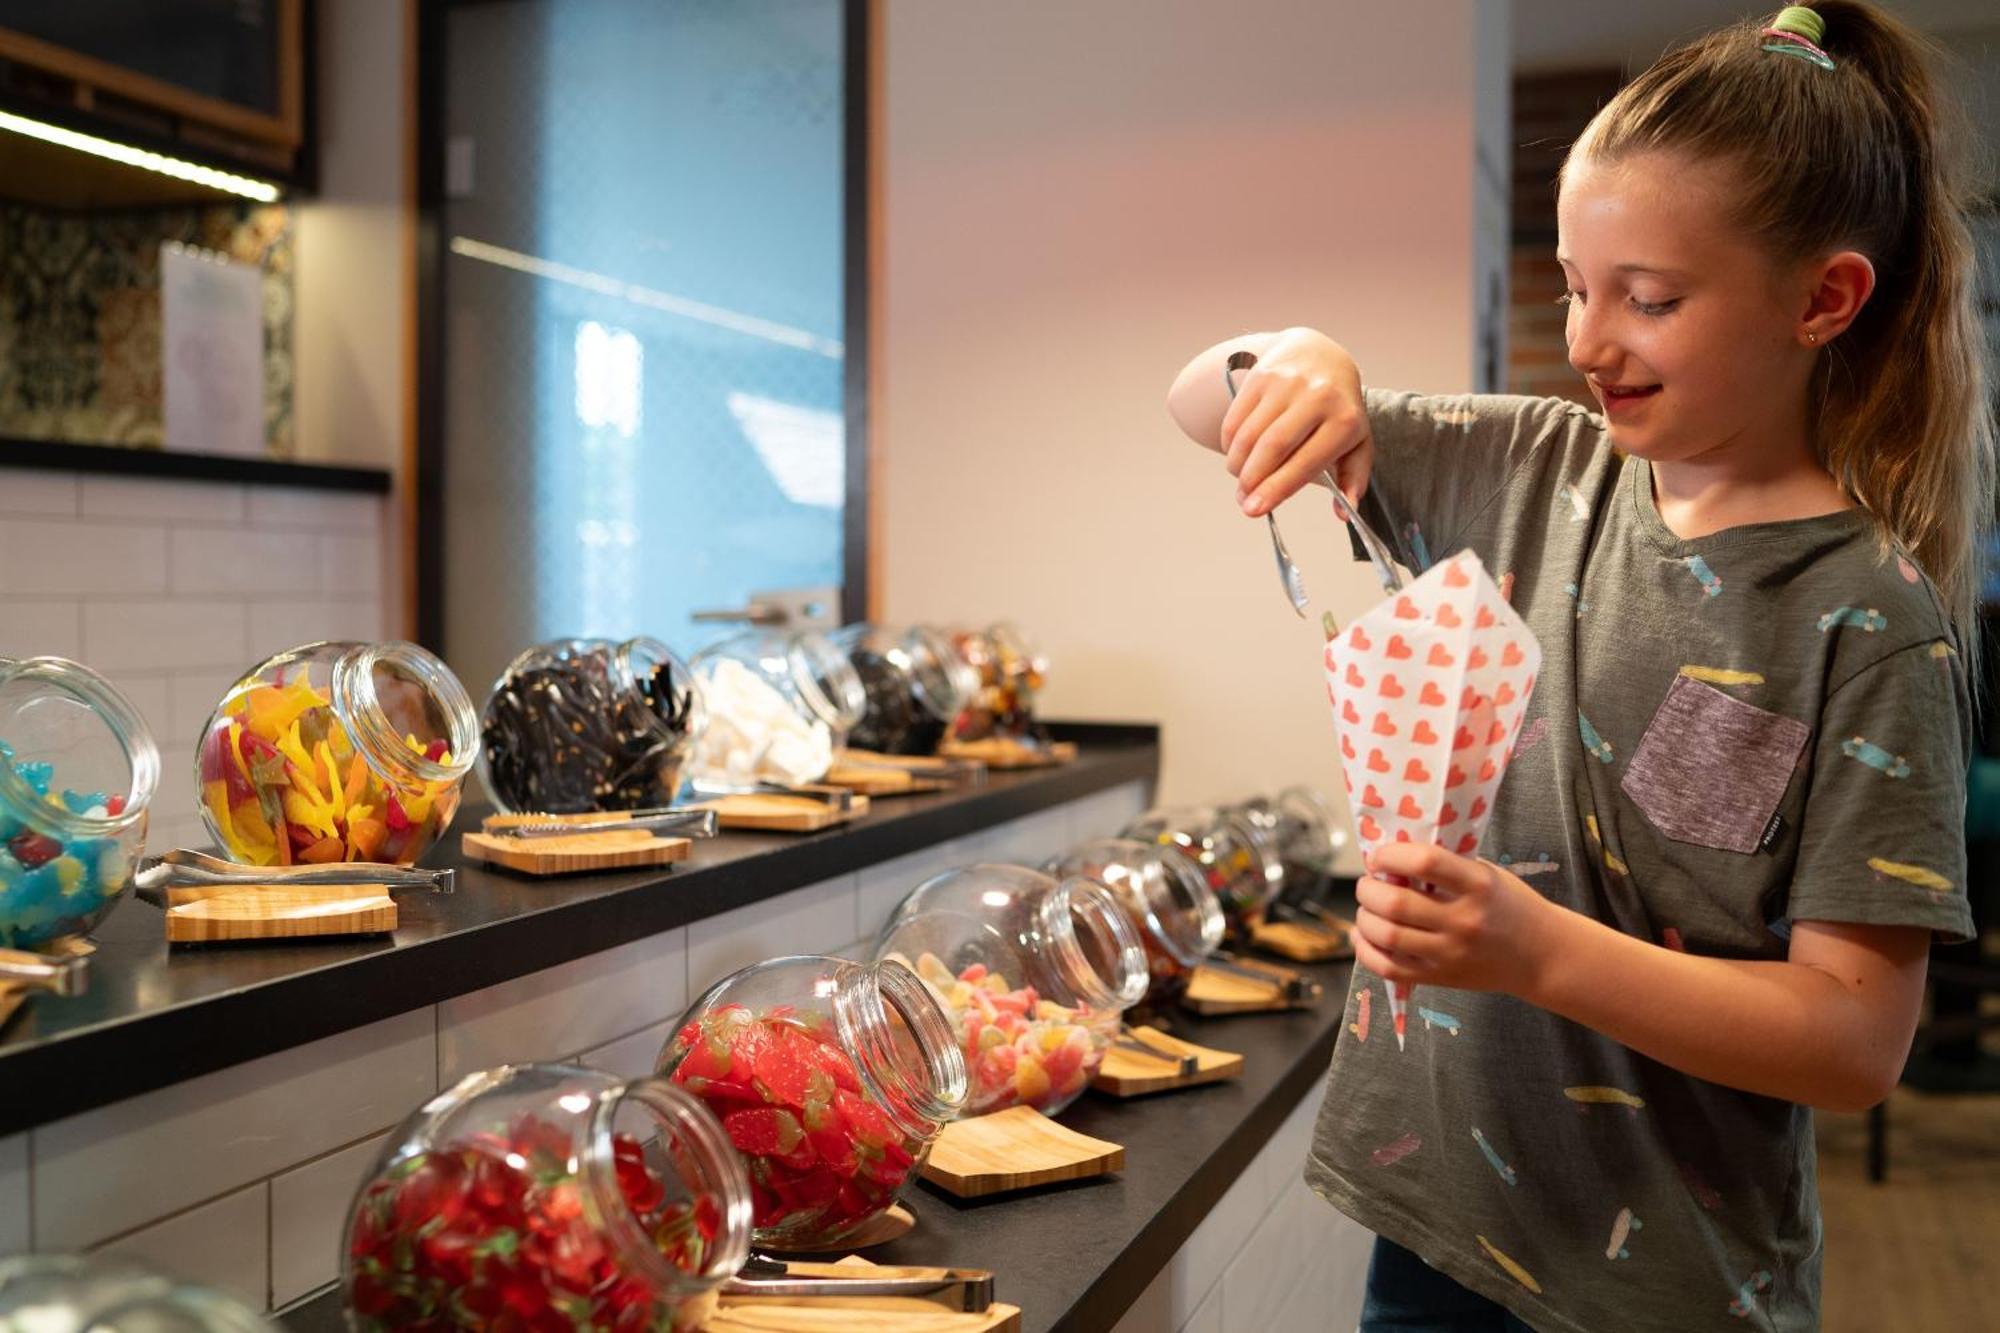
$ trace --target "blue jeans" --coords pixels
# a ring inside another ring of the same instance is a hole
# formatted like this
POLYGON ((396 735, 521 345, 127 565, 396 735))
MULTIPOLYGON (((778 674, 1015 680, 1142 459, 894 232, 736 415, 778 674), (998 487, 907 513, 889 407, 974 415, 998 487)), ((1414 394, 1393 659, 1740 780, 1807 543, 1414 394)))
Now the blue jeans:
POLYGON ((1371 1257, 1366 1292, 1358 1333, 1530 1333, 1529 1327, 1500 1304, 1467 1289, 1404 1248, 1378 1236, 1371 1257))

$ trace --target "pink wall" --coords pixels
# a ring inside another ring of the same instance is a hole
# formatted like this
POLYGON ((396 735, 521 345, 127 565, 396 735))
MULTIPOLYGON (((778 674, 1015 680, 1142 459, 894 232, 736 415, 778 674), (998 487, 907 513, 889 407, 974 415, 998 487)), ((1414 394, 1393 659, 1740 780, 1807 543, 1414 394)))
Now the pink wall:
MULTIPOLYGON (((1309 322, 1352 346, 1372 381, 1449 392, 1472 387, 1476 46, 1471 5, 1271 0, 1225 6, 1122 0, 975 5, 883 0, 879 247, 875 316, 877 504, 881 611, 890 619, 1015 617, 1054 655, 1048 709, 1054 715, 1163 720, 1168 728, 1163 790, 1170 799, 1230 798, 1300 780, 1339 787, 1318 664, 1320 631, 1284 604, 1263 526, 1237 516, 1227 475, 1175 432, 1162 407, 1168 381, 1194 350, 1231 332, 1309 322)), ((1328 509, 1302 497, 1280 515, 1316 603, 1344 617, 1365 607, 1373 583, 1349 558, 1328 509)))

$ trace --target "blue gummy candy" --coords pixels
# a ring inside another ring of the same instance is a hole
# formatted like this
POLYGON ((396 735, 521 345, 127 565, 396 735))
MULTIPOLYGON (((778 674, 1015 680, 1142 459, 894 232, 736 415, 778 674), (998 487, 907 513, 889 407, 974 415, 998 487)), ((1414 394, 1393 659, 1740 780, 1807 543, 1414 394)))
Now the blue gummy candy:
POLYGON ((16 771, 39 796, 46 797, 49 793, 53 777, 53 764, 46 761, 36 761, 16 764, 16 771))
POLYGON ((72 814, 82 815, 94 808, 107 805, 107 796, 101 792, 78 793, 65 788, 60 797, 64 804, 72 814))

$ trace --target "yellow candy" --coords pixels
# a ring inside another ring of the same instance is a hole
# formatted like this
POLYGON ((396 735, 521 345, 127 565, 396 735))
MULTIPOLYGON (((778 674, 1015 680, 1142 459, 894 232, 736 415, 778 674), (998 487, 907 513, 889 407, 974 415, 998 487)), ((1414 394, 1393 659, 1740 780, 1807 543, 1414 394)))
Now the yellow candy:
POLYGON ((62 894, 66 896, 75 894, 84 883, 84 867, 80 860, 71 855, 63 855, 54 859, 52 865, 62 894))
POLYGON ((1022 1060, 1017 1066, 1014 1081, 1017 1097, 1023 1104, 1033 1104, 1046 1097, 1051 1090, 1051 1081, 1041 1065, 1030 1057, 1022 1060))

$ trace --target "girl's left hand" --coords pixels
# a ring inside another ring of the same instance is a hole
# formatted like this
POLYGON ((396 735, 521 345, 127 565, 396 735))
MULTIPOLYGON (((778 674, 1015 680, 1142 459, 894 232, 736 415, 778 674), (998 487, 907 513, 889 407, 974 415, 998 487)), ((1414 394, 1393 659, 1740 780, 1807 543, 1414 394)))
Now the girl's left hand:
POLYGON ((1515 875, 1491 863, 1459 856, 1440 847, 1395 842, 1379 848, 1368 862, 1369 875, 1358 882, 1357 957, 1361 963, 1386 980, 1530 996, 1553 953, 1561 909, 1515 875), (1435 893, 1384 881, 1385 874, 1430 886, 1435 893))

